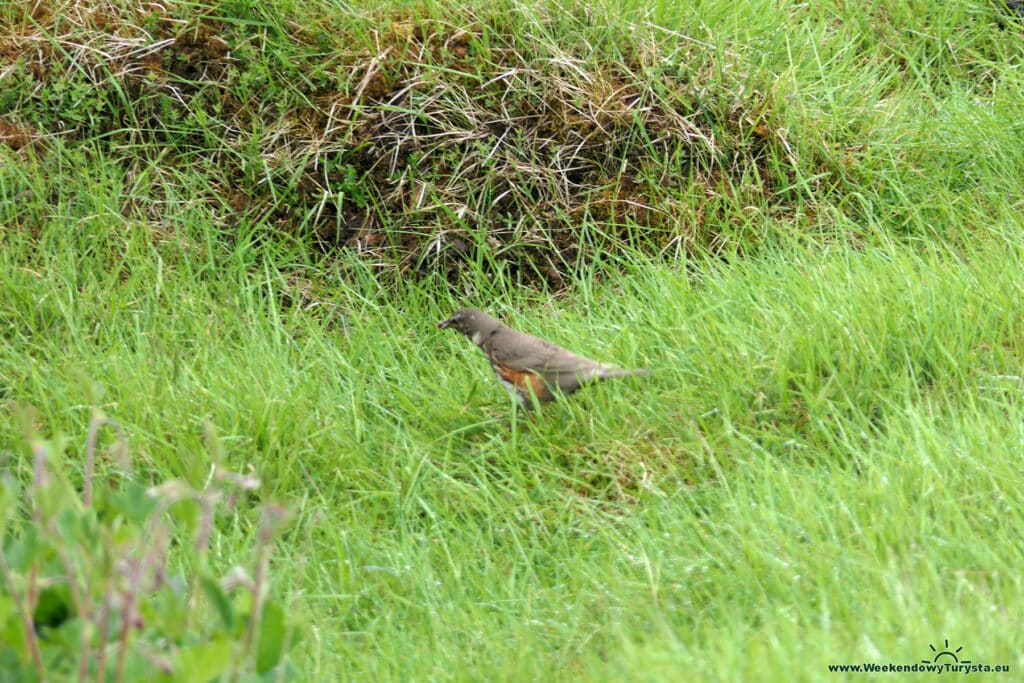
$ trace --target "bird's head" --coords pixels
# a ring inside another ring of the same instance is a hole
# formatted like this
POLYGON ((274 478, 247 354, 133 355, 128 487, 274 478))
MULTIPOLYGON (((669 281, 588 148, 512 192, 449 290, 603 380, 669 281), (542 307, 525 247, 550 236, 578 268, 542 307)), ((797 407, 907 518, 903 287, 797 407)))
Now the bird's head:
POLYGON ((498 325, 497 321, 481 311, 470 308, 461 308, 448 318, 438 323, 438 329, 444 329, 453 328, 478 343, 477 337, 481 335, 487 327, 494 327, 498 325))

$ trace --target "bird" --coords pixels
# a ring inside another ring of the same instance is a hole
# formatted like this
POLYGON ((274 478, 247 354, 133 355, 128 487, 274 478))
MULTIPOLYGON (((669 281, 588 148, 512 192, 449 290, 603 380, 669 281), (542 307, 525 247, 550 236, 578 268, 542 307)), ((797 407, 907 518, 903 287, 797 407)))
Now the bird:
POLYGON ((463 308, 438 323, 438 329, 454 329, 466 336, 484 352, 497 376, 510 395, 528 410, 537 402, 552 401, 560 395, 568 395, 587 384, 605 379, 650 374, 648 369, 625 369, 595 361, 568 351, 540 338, 508 327, 484 312, 473 308, 463 308))

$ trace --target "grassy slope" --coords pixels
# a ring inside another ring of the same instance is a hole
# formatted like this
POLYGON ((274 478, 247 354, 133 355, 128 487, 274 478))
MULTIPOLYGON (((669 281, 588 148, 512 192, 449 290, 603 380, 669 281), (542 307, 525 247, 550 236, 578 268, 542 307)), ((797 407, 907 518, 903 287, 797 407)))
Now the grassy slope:
MULTIPOLYGON (((696 35, 700 18, 723 46, 748 45, 790 100, 777 114, 790 139, 807 146, 835 144, 849 171, 836 192, 802 177, 808 191, 781 222, 765 207, 728 206, 724 222, 765 243, 757 257, 726 262, 696 257, 670 265, 626 257, 621 276, 600 280, 585 274, 565 297, 547 298, 483 277, 465 282, 466 296, 520 326, 599 358, 655 368, 652 377, 605 385, 511 427, 507 402, 476 351, 432 325, 465 298, 429 281, 383 290, 371 269, 313 259, 302 242, 223 237, 217 212, 202 204, 169 201, 153 221, 120 219, 126 201, 204 185, 204 176, 187 167, 151 194, 158 168, 132 177, 88 142, 63 146, 31 165, 4 150, 0 268, 0 390, 7 403, 31 403, 45 431, 70 438, 71 461, 83 437, 90 401, 98 400, 126 426, 140 469, 155 478, 184 476, 201 483, 208 467, 202 425, 208 419, 222 436, 230 465, 256 467, 271 495, 295 505, 298 521, 276 550, 275 590, 290 595, 310 627, 298 663, 312 681, 354 677, 422 679, 592 679, 693 680, 841 680, 825 664, 847 662, 917 662, 946 637, 975 661, 1024 666, 1019 621, 1024 524, 1019 462, 1024 444, 1021 367, 1024 349, 1021 193, 1019 34, 993 29, 983 7, 922 3, 916 16, 895 2, 876 11, 794 8, 778 17, 772 2, 660 19, 696 35), (916 20, 928 30, 901 31, 916 20)), ((219 549, 225 567, 246 556, 252 542, 251 519, 223 526, 219 549)), ((20 455, 19 433, 0 419, 0 445, 20 455)))

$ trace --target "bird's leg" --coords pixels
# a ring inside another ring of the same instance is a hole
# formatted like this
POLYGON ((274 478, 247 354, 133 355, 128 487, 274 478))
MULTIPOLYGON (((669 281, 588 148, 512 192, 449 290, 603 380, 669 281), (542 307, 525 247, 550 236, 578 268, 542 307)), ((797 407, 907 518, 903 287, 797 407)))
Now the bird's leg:
POLYGON ((512 412, 510 430, 511 443, 513 451, 517 451, 518 449, 519 433, 518 414, 521 401, 516 398, 513 398, 512 412))
POLYGON ((541 412, 541 404, 540 400, 535 393, 530 389, 528 394, 522 395, 521 394, 519 403, 523 408, 527 415, 532 415, 536 412, 541 412))

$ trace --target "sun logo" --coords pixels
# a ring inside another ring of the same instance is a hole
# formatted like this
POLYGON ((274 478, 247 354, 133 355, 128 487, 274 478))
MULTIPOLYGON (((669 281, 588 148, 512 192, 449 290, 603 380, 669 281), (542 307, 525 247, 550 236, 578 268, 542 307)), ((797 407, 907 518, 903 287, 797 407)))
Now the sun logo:
POLYGON ((944 642, 944 649, 939 651, 934 644, 929 644, 929 647, 933 653, 936 653, 931 660, 925 659, 920 662, 927 664, 932 663, 938 663, 942 657, 952 658, 953 663, 960 663, 969 664, 972 660, 960 660, 958 654, 963 649, 963 645, 955 650, 950 650, 948 638, 944 642))

